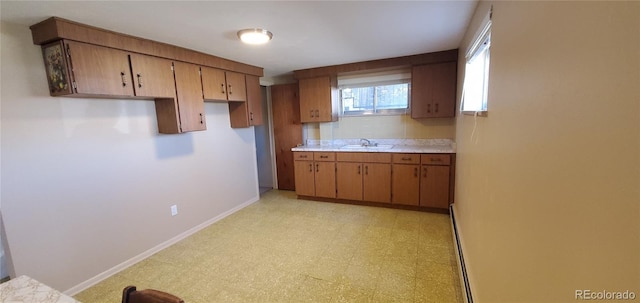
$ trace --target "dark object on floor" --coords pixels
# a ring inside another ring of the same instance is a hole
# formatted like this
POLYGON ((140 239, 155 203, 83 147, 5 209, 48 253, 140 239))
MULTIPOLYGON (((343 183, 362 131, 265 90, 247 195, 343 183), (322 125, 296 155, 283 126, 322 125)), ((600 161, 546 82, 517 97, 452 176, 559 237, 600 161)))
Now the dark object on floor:
POLYGON ((157 290, 149 289, 137 291, 135 286, 126 286, 123 291, 122 303, 184 303, 183 300, 171 294, 157 290))

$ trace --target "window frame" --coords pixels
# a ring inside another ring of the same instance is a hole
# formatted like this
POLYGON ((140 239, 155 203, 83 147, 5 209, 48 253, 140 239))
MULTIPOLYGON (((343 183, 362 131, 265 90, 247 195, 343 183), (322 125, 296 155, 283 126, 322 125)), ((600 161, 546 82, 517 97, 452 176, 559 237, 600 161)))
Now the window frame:
POLYGON ((460 113, 465 115, 484 116, 488 116, 488 92, 489 88, 488 84, 490 80, 489 73, 490 69, 491 29, 491 19, 492 11, 490 10, 483 22, 472 43, 466 54, 465 75, 463 82, 463 89, 460 109, 460 113), (484 62, 482 82, 482 99, 480 103, 480 109, 465 109, 465 87, 467 87, 470 80, 468 71, 471 63, 477 59, 484 51, 484 62))
POLYGON ((354 85, 344 85, 339 87, 340 116, 348 117, 371 116, 400 115, 405 115, 410 113, 411 103, 411 79, 402 79, 400 80, 396 80, 376 82, 367 82, 354 85), (387 109, 377 109, 377 101, 375 91, 377 87, 392 85, 397 85, 400 84, 407 84, 407 108, 387 109), (344 108, 342 89, 364 88, 367 87, 374 87, 374 108, 371 110, 361 110, 345 111, 344 108))

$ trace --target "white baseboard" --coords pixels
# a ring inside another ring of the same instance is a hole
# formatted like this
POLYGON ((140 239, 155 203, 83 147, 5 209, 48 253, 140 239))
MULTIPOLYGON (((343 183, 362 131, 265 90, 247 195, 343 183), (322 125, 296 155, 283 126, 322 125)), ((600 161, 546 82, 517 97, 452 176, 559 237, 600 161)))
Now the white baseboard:
POLYGON ((459 271, 460 284, 463 297, 464 303, 473 303, 470 286, 467 273, 461 245, 459 230, 455 220, 454 207, 455 204, 451 204, 450 209, 451 225, 453 233, 453 241, 456 255, 456 259, 459 271))
POLYGON ((198 225, 162 243, 107 270, 77 285, 72 287, 64 292, 65 295, 73 296, 90 287, 135 264, 172 245, 190 236, 216 222, 256 202, 260 199, 259 195, 251 199, 198 225))

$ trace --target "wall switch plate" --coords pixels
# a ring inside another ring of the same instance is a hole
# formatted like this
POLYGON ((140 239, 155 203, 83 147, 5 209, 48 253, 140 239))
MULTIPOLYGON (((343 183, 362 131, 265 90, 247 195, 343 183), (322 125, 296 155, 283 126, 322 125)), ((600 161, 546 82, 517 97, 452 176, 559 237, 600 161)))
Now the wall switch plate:
POLYGON ((176 216, 178 213, 177 205, 172 205, 171 208, 171 214, 172 216, 176 216))

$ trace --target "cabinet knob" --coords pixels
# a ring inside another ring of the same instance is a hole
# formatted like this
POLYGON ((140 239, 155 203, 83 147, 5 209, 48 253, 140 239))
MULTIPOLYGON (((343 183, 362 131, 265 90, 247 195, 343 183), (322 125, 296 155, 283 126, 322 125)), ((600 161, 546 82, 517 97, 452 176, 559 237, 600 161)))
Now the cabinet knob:
POLYGON ((202 113, 198 114, 200 115, 200 123, 203 124, 204 124, 203 118, 203 114, 202 113))
POLYGON ((225 84, 223 83, 221 83, 221 93, 224 94, 225 94, 225 84))
POLYGON ((230 84, 228 84, 228 94, 231 95, 232 93, 232 85, 230 84))
POLYGON ((314 116, 314 111, 312 110, 310 110, 310 117, 313 118, 314 116))
POLYGON ((253 112, 251 112, 250 115, 250 120, 253 121, 253 112))
POLYGON ((142 80, 142 76, 139 72, 136 76, 137 76, 138 84, 138 86, 140 89, 143 85, 142 80))

